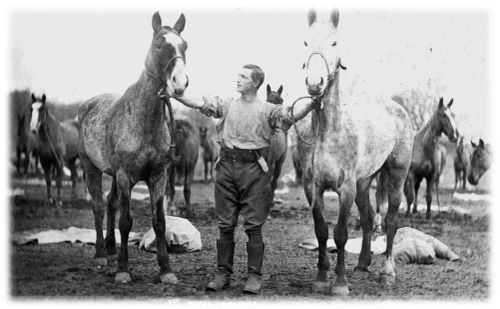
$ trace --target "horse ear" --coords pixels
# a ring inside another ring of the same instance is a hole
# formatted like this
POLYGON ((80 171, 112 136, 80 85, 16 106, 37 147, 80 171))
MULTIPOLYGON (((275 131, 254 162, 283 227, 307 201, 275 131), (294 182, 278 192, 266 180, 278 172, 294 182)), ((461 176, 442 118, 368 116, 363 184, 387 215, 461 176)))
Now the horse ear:
POLYGON ((31 95, 32 103, 36 102, 36 98, 33 92, 31 95))
POLYGON ((316 10, 315 12, 314 8, 311 8, 308 13, 308 23, 310 27, 316 20, 317 18, 316 10))
POLYGON ((471 139, 471 144, 473 148, 476 148, 477 146, 471 139))
POLYGON ((184 29, 186 21, 185 17, 183 13, 181 13, 180 17, 178 19, 173 28, 175 30, 180 34, 184 29))
POLYGON ((43 94, 41 100, 41 101, 44 105, 46 101, 46 97, 45 94, 43 94))
POLYGON ((152 18, 152 27, 154 31, 155 32, 156 32, 162 29, 162 21, 159 12, 155 12, 152 18))
POLYGON ((277 91, 277 93, 281 95, 281 94, 283 90, 283 86, 281 84, 277 91))
POLYGON ((269 84, 267 84, 266 90, 268 94, 271 92, 271 89, 269 84))
POLYGON ((447 105, 448 109, 449 108, 452 106, 454 98, 453 100, 453 97, 447 105))
POLYGON ((337 28, 339 21, 339 12, 337 8, 336 8, 334 9, 333 9, 330 15, 330 20, 335 28, 337 28))
POLYGON ((442 109, 444 106, 443 102, 443 98, 441 96, 439 103, 439 109, 442 109))
POLYGON ((479 139, 479 147, 483 149, 485 149, 484 141, 481 139, 479 139))

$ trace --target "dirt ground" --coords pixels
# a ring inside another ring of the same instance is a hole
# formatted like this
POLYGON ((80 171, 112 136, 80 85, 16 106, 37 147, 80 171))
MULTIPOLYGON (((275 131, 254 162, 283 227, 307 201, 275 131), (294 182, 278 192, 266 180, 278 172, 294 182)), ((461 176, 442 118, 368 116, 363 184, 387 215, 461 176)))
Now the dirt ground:
MULTIPOLYGON (((132 282, 124 285, 114 283, 115 264, 104 268, 97 267, 93 261, 94 247, 90 245, 65 243, 38 245, 11 246, 10 261, 11 266, 10 295, 17 300, 38 298, 61 299, 73 298, 86 299, 146 299, 227 300, 329 300, 336 297, 313 292, 311 288, 316 271, 317 253, 298 247, 298 243, 305 239, 314 237, 313 220, 301 187, 290 187, 289 193, 276 195, 281 202, 272 208, 270 218, 264 228, 266 248, 264 267, 264 283, 261 295, 249 296, 241 294, 246 274, 246 237, 241 227, 236 231, 237 243, 235 254, 235 270, 230 287, 222 292, 206 293, 204 287, 215 270, 217 226, 214 214, 213 193, 213 183, 201 183, 201 172, 198 171, 192 198, 196 216, 191 222, 201 233, 203 248, 199 253, 170 254, 170 261, 181 283, 175 286, 166 286, 159 282, 156 254, 144 251, 135 246, 129 247, 129 260, 132 282)), ((382 255, 374 255, 370 273, 367 279, 351 278, 352 271, 357 262, 358 255, 346 253, 350 294, 345 300, 484 300, 489 297, 490 279, 490 203, 483 201, 469 202, 453 198, 452 159, 442 181, 441 204, 458 206, 471 212, 465 215, 452 212, 433 213, 433 220, 426 220, 424 209, 410 219, 400 215, 400 227, 409 226, 434 236, 449 246, 461 259, 455 262, 439 259, 432 265, 397 265, 397 280, 395 285, 387 290, 379 288, 377 280, 382 261, 382 255)), ((54 208, 44 202, 45 185, 29 185, 24 178, 12 177, 12 188, 25 188, 24 195, 11 197, 11 233, 29 230, 63 229, 72 226, 84 228, 94 228, 93 216, 90 205, 83 197, 83 182, 78 185, 80 199, 74 200, 69 199, 69 186, 65 185, 63 212, 56 216, 54 208)), ((149 202, 132 201, 133 232, 146 232, 151 226, 149 202)), ((329 196, 325 199, 326 205, 325 217, 328 223, 331 238, 337 218, 337 199, 329 196)), ((349 238, 360 237, 362 233, 354 229, 357 210, 353 205, 349 222, 349 238)), ((332 267, 330 273, 333 280, 336 254, 330 254, 332 267)), ((183 206, 182 194, 178 191, 176 195, 177 205, 183 206)), ((425 185, 422 186, 419 197, 420 203, 424 202, 425 185)), ((482 186, 475 193, 486 193, 482 186)), ((289 161, 284 171, 291 171, 289 161)), ((400 212, 407 207, 403 201, 400 212)), ((110 185, 107 178, 105 188, 110 185)), ((371 196, 374 205, 374 191, 371 196)))

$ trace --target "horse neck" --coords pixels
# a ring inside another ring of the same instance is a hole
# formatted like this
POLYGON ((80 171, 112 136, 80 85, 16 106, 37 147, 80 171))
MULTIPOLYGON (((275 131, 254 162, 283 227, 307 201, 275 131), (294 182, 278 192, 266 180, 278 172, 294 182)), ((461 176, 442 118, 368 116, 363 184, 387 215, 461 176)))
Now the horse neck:
POLYGON ((60 127, 60 124, 50 112, 48 112, 47 117, 44 123, 41 125, 39 134, 40 138, 40 140, 44 142, 49 141, 53 143, 55 141, 58 128, 60 127))
POLYGON ((317 113, 316 121, 319 121, 319 127, 320 135, 324 136, 327 135, 327 131, 335 132, 339 131, 341 127, 340 123, 342 115, 342 112, 340 107, 339 92, 339 76, 338 72, 334 75, 333 80, 329 81, 323 97, 322 99, 323 109, 317 113))
POLYGON ((157 94, 162 87, 162 83, 158 80, 150 76, 145 69, 142 73, 139 79, 135 84, 128 88, 124 95, 127 99, 123 101, 132 116, 136 118, 137 120, 147 132, 156 130, 161 127, 166 118, 164 102, 159 98, 157 94))
POLYGON ((420 133, 421 133, 424 150, 429 151, 433 151, 436 149, 439 137, 441 135, 441 131, 439 130, 437 125, 436 122, 436 114, 433 114, 433 115, 426 124, 421 130, 420 133))

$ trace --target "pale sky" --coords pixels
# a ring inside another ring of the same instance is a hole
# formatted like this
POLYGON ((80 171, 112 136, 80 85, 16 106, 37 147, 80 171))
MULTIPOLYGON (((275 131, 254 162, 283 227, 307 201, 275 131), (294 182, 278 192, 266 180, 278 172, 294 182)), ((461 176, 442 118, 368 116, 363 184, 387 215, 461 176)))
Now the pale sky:
MULTIPOLYGON (((442 95, 447 100, 454 98, 454 109, 461 132, 472 137, 489 137, 488 111, 489 101, 489 15, 486 9, 419 9, 415 10, 350 8, 340 11, 339 34, 338 44, 343 62, 349 69, 341 74, 341 91, 351 93, 349 100, 372 100, 387 98, 405 89, 425 87, 428 79, 436 80, 443 89, 442 95)), ((151 17, 155 10, 144 9, 137 11, 99 10, 77 11, 23 10, 10 12, 9 45, 9 89, 28 87, 36 92, 45 92, 49 98, 64 102, 84 100, 98 94, 108 92, 121 93, 137 79, 144 66, 144 60, 152 38, 151 17)), ((252 63, 260 65, 266 73, 266 81, 259 95, 265 96, 265 84, 270 83, 273 89, 283 84, 285 98, 288 103, 305 94, 304 73, 300 68, 306 57, 303 43, 307 26, 307 10, 247 9, 227 6, 221 9, 169 9, 165 7, 159 10, 164 25, 173 25, 182 11, 187 21, 183 36, 189 45, 187 52, 187 68, 190 81, 189 94, 236 96, 235 83, 237 72, 243 64, 252 63)))

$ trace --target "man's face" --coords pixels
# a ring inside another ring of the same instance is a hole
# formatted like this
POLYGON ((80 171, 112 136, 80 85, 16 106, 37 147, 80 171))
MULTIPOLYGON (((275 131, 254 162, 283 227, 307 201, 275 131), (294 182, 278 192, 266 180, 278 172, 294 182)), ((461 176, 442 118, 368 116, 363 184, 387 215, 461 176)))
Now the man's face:
POLYGON ((255 85, 253 80, 251 76, 252 72, 252 70, 244 68, 243 68, 238 75, 236 89, 238 92, 244 94, 255 90, 255 85))

